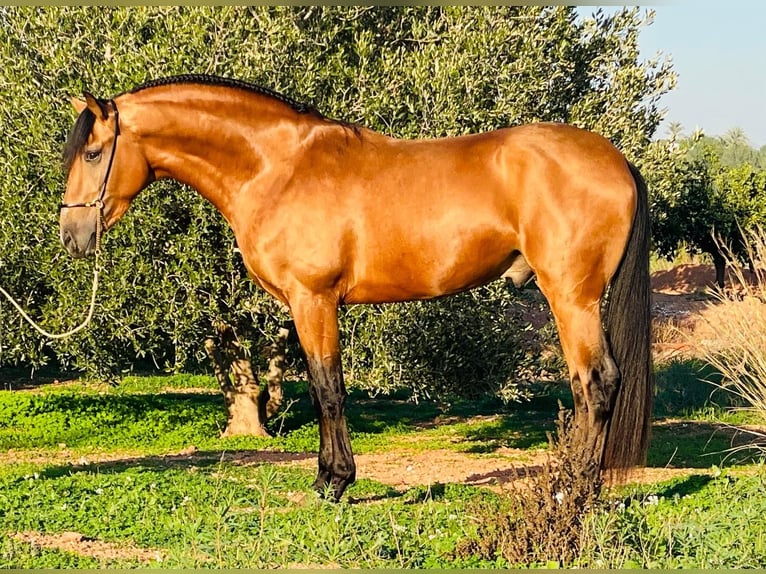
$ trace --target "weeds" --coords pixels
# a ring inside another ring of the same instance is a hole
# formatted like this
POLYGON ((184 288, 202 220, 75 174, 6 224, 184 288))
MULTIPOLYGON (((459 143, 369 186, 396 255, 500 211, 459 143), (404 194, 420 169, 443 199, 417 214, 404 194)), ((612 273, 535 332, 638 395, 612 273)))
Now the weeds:
POLYGON ((567 412, 560 408, 556 436, 549 435, 551 454, 538 471, 524 478, 519 474, 505 495, 499 510, 486 508, 480 512, 481 520, 476 537, 458 546, 458 555, 463 557, 474 554, 490 559, 501 556, 511 564, 570 564, 579 556, 583 522, 596 505, 602 486, 599 467, 574 440, 571 417, 567 412))

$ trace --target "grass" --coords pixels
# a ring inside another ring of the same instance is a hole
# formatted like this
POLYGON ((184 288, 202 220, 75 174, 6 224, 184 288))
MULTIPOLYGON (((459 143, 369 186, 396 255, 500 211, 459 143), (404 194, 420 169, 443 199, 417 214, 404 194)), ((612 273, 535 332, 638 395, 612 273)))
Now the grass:
MULTIPOLYGON (((54 567, 255 567, 327 566, 393 568, 512 567, 502 554, 461 553, 489 516, 503 508, 503 495, 479 487, 456 484, 430 484, 398 490, 362 475, 339 505, 320 500, 311 490, 315 469, 270 463, 238 464, 221 460, 223 452, 282 451, 313 460, 318 445, 317 428, 304 383, 286 385, 287 412, 271 426, 276 438, 218 438, 225 416, 211 377, 130 377, 118 388, 78 381, 23 391, 0 391, 0 454, 6 453, 0 466, 0 567, 54 567), (160 561, 86 556, 21 542, 10 535, 26 531, 54 534, 75 531, 95 540, 154 550, 160 561), (194 458, 178 452, 192 445, 197 449, 194 458), (111 459, 92 464, 95 455, 111 459)), ((714 416, 721 408, 697 379, 699 364, 681 362, 661 368, 659 401, 667 418, 656 425, 649 464, 661 467, 671 464, 701 469, 699 478, 612 493, 628 508, 621 513, 610 511, 589 524, 579 560, 581 565, 703 565, 711 563, 708 537, 697 536, 695 545, 680 540, 695 528, 726 541, 747 520, 755 521, 747 536, 764 536, 759 516, 750 512, 764 504, 757 489, 764 474, 752 459, 737 461, 752 474, 734 477, 715 469, 732 463, 716 453, 729 445, 714 416), (683 552, 678 555, 655 542, 657 532, 683 552), (722 504, 728 489, 735 489, 739 497, 722 504), (658 496, 660 504, 641 503, 648 496, 658 496), (720 526, 695 521, 702 506, 701 517, 720 526), (727 516, 732 530, 724 530, 727 516)), ((355 453, 448 449, 479 457, 493 456, 499 448, 517 448, 533 452, 547 445, 546 432, 554 428, 559 399, 569 400, 566 388, 554 388, 528 403, 505 406, 498 403, 412 404, 398 396, 372 400, 357 392, 350 397, 348 415, 355 453)), ((763 565, 749 548, 725 557, 722 564, 763 565)))
MULTIPOLYGON (((181 377, 148 377, 145 385, 136 377, 130 377, 124 386, 110 387, 79 382, 60 387, 53 386, 33 392, 0 391, 0 451, 11 449, 62 449, 85 453, 108 446, 111 450, 128 449, 150 454, 183 449, 192 445, 201 450, 232 449, 264 449, 295 452, 315 452, 318 447, 317 427, 305 383, 287 384, 285 402, 292 405, 269 424, 270 430, 278 435, 274 438, 242 437, 218 438, 226 422, 222 399, 212 388, 213 378, 191 377, 196 383, 192 386, 181 377)), ((401 400, 372 400, 357 392, 351 395, 348 408, 349 426, 356 453, 374 452, 407 442, 414 448, 423 449, 439 447, 472 452, 491 450, 503 446, 521 448, 542 447, 546 445, 545 431, 552 428, 552 401, 546 398, 506 408, 501 415, 482 422, 460 422, 464 417, 497 413, 501 405, 485 403, 470 408, 468 403, 445 406, 428 403, 417 404, 401 400), (450 425, 437 425, 432 422, 438 417, 462 419, 450 425), (418 430, 418 441, 414 443, 407 436, 418 430)))
POLYGON ((601 536, 602 543, 594 546, 590 559, 596 566, 603 562, 611 567, 678 568, 763 568, 766 564, 766 523, 764 516, 766 505, 763 489, 766 476, 762 467, 757 467, 755 475, 735 478, 724 472, 712 477, 693 476, 635 490, 618 502, 616 514, 599 516, 593 528, 601 536), (615 556, 615 548, 620 548, 621 556, 615 556))
MULTIPOLYGON (((314 472, 265 465, 249 468, 220 464, 199 468, 161 468, 115 465, 80 468, 47 467, 32 475, 8 469, 0 476, 4 512, 0 513, 0 529, 7 532, 24 531, 61 532, 74 530, 99 540, 128 543, 159 550, 163 567, 189 567, 212 566, 261 568, 294 564, 331 564, 350 567, 390 566, 399 567, 439 565, 441 549, 452 546, 469 525, 465 514, 452 509, 453 504, 485 494, 477 489, 447 486, 437 495, 416 490, 402 494, 392 492, 387 487, 366 481, 356 489, 367 496, 386 499, 386 505, 329 503, 309 494, 314 472), (305 498, 296 504, 289 494, 299 491, 305 498)), ((15 558, 5 566, 29 563, 15 558)), ((109 566, 134 565, 129 562, 109 566)))

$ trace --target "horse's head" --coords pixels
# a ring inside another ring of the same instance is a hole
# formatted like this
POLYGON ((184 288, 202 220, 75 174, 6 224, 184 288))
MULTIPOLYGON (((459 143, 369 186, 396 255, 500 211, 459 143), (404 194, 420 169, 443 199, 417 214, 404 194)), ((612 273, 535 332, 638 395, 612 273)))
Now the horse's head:
POLYGON ((72 103, 79 115, 71 132, 64 151, 64 164, 69 173, 60 215, 60 235, 62 243, 73 257, 79 258, 93 254, 100 239, 99 234, 113 225, 127 210, 132 200, 151 180, 149 166, 137 143, 130 133, 121 133, 119 114, 115 100, 102 100, 85 93, 85 100, 72 99, 72 103))

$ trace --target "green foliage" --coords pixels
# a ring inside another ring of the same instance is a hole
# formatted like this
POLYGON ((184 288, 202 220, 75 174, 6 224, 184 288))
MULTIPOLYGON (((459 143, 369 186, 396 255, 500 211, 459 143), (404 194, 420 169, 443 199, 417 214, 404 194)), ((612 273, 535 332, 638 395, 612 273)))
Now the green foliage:
MULTIPOLYGON (((103 7, 10 7, 0 12, 0 56, 6 64, 0 71, 0 154, 5 176, 0 183, 0 276, 0 280, 52 331, 72 327, 85 307, 91 263, 67 259, 57 241, 56 207, 65 183, 59 167, 60 149, 74 118, 67 99, 86 90, 106 97, 152 79, 180 73, 203 72, 247 79, 314 103, 325 115, 363 124, 398 137, 431 137, 481 131, 538 120, 566 121, 598 130, 618 143, 632 159, 639 158, 661 119, 657 99, 675 84, 669 61, 639 62, 637 37, 646 20, 634 9, 579 20, 573 7, 103 7)), ((248 280, 224 220, 189 189, 163 182, 141 196, 121 223, 106 236, 104 265, 94 325, 72 339, 51 344, 23 326, 7 304, 0 306, 0 365, 42 365, 51 361, 85 370, 92 376, 113 377, 143 366, 170 370, 195 369, 205 363, 201 341, 216 319, 233 324, 256 358, 283 318, 274 303, 248 280)), ((370 388, 414 385, 421 394, 448 394, 481 388, 504 389, 508 397, 520 395, 501 373, 522 356, 502 314, 489 306, 505 307, 509 295, 496 289, 455 300, 349 314, 357 328, 350 359, 360 384, 370 388), (378 333, 385 340, 367 341, 384 355, 374 363, 358 339, 363 332, 378 333), (418 374, 402 378, 403 366, 395 361, 407 347, 406 365, 418 374), (430 359, 432 341, 442 349, 437 360, 430 359), (406 326, 409 320, 421 321, 422 327, 406 326)))
POLYGON ((514 308, 524 305, 534 307, 542 305, 533 293, 520 294, 506 283, 496 282, 489 285, 444 299, 438 302, 415 302, 393 305, 359 306, 348 309, 342 316, 342 330, 345 334, 344 349, 348 378, 354 384, 373 392, 388 392, 400 388, 410 388, 415 397, 464 397, 477 398, 487 394, 496 394, 508 401, 525 398, 528 391, 518 384, 533 382, 546 372, 562 372, 563 360, 559 354, 546 358, 540 356, 544 344, 558 344, 552 324, 538 332, 535 343, 527 341, 530 323, 512 319, 514 308))
POLYGON ((672 259, 682 246, 689 254, 706 253, 712 255, 717 265, 723 268, 724 252, 718 242, 729 247, 741 262, 748 263, 742 231, 748 232, 766 224, 766 172, 757 153, 732 135, 728 139, 703 137, 698 135, 678 142, 673 140, 654 142, 644 156, 642 166, 647 175, 652 193, 651 201, 654 247, 660 256, 672 259))
POLYGON ((762 469, 755 476, 735 478, 719 472, 717 479, 699 481, 699 477, 691 477, 669 483, 650 487, 649 491, 636 493, 615 504, 615 510, 593 514, 594 521, 590 526, 590 547, 584 553, 585 563, 592 568, 763 568, 766 564, 766 498, 763 494, 765 476, 762 469))

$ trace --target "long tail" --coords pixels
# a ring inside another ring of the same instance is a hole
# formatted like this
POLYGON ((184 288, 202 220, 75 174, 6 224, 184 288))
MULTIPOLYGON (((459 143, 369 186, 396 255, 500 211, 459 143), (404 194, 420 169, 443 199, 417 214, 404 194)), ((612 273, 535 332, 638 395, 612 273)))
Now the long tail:
POLYGON ((649 440, 654 387, 654 380, 651 350, 651 291, 649 269, 649 215, 647 186, 637 167, 628 164, 637 188, 637 206, 630 235, 621 264, 612 280, 604 311, 605 326, 612 353, 621 373, 621 381, 606 437, 602 468, 618 470, 645 465, 649 440))

